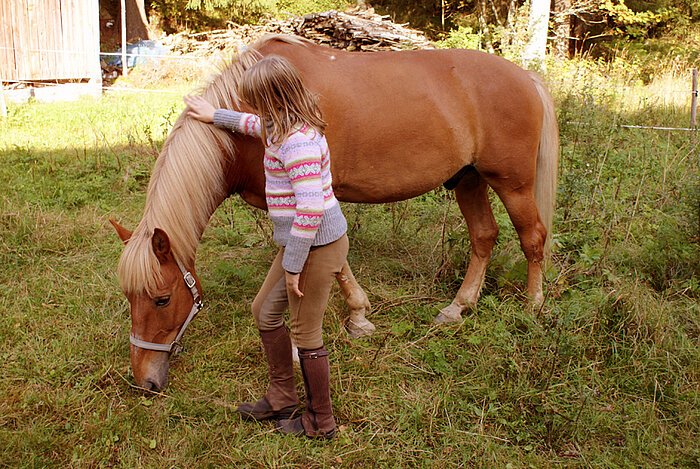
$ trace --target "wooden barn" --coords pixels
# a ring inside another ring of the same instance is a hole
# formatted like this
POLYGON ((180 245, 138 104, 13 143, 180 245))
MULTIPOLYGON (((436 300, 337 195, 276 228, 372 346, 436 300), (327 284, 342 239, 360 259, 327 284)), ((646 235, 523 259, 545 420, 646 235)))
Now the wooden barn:
POLYGON ((0 0, 0 81, 16 89, 14 99, 11 92, 5 94, 12 100, 24 100, 29 97, 47 101, 74 98, 82 94, 100 95, 101 88, 99 1, 95 0, 0 0))

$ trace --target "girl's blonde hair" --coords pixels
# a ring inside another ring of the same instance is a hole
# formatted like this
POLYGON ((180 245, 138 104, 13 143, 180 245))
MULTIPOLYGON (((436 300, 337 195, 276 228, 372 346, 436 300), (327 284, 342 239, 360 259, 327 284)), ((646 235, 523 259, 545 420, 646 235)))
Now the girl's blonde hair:
POLYGON ((283 57, 274 55, 263 58, 245 71, 238 84, 238 94, 245 103, 252 107, 262 120, 262 140, 267 144, 274 144, 286 137, 295 126, 305 124, 323 134, 327 125, 323 118, 315 96, 306 88, 296 67, 283 57))

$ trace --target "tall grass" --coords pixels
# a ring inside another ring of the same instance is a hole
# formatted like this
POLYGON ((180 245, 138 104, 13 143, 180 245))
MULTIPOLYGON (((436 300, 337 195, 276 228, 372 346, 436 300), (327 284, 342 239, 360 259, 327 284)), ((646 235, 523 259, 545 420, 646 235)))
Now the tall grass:
POLYGON ((341 431, 333 442, 321 443, 277 436, 271 424, 244 423, 234 412, 237 403, 259 395, 266 383, 263 354, 248 308, 275 253, 265 216, 232 197, 217 210, 202 240, 197 262, 207 306, 187 332, 186 351, 172 363, 170 387, 163 394, 144 394, 133 388, 128 359, 129 310, 114 274, 121 246, 106 220, 116 218, 132 228, 140 217, 149 175, 159 147, 181 105, 177 94, 116 95, 75 103, 10 106, 8 118, 0 122, 0 368, 0 467, 575 467, 696 467, 700 460, 698 400, 700 315, 699 307, 697 158, 688 133, 620 128, 619 123, 684 127, 687 109, 674 101, 633 99, 649 89, 637 82, 624 96, 610 86, 613 70, 580 63, 592 69, 567 80, 548 71, 559 110, 562 150, 553 266, 547 274, 545 307, 532 312, 524 303, 525 264, 516 235, 501 204, 494 198, 495 215, 501 230, 479 306, 455 326, 433 326, 430 320, 454 296, 464 274, 469 253, 467 231, 451 193, 441 188, 411 201, 379 206, 344 205, 351 236, 350 262, 374 305, 370 317, 378 327, 377 335, 352 342, 343 330, 341 296, 332 297, 325 326, 325 339, 331 355, 333 401, 341 431))

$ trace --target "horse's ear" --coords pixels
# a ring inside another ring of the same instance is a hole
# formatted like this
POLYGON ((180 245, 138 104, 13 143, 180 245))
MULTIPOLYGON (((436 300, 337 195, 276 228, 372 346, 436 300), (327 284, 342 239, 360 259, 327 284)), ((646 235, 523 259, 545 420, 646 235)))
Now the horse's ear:
POLYGON ((152 237, 152 247, 155 254, 161 264, 165 263, 168 259, 171 253, 171 247, 169 238, 163 229, 155 228, 154 233, 152 237))
POLYGON ((132 232, 128 230, 120 225, 115 221, 111 219, 109 219, 110 223, 112 224, 121 240, 122 240, 125 245, 130 238, 131 238, 132 232))

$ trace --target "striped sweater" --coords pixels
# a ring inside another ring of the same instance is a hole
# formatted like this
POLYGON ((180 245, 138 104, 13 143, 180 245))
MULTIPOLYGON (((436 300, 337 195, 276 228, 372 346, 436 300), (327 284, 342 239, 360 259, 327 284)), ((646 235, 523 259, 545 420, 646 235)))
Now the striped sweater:
MULTIPOLYGON (((333 191, 330 167, 330 153, 325 137, 306 125, 289 134, 282 142, 266 147, 264 158, 266 200, 270 217, 274 225, 274 240, 285 248, 282 265, 286 271, 294 273, 301 272, 311 247, 328 244, 342 237, 347 230, 347 224, 333 191)), ((214 113, 214 125, 261 138, 261 119, 256 115, 220 109, 214 113)))

